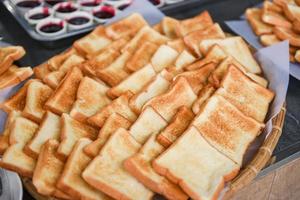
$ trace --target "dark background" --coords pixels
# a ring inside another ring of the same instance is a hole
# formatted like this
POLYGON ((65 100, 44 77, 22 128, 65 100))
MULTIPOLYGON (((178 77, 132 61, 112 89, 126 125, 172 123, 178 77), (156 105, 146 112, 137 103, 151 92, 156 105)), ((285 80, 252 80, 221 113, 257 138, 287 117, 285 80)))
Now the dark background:
MULTIPOLYGON (((64 50, 75 40, 80 37, 74 37, 70 39, 53 43, 51 48, 44 45, 30 38, 27 34, 17 22, 4 7, 0 2, 0 37, 3 37, 3 41, 17 45, 21 45, 25 48, 27 53, 20 63, 25 65, 36 66, 52 56, 64 50)), ((223 21, 227 20, 238 19, 240 15, 242 15, 247 7, 253 6, 262 1, 256 0, 190 0, 191 4, 190 5, 180 6, 179 8, 165 9, 164 12, 168 15, 180 19, 188 18, 198 14, 204 10, 208 10, 215 21, 220 23, 224 30, 230 32, 230 30, 224 25, 223 21)), ((300 81, 290 76, 290 81, 287 98, 287 110, 286 119, 283 131, 283 134, 273 154, 277 157, 277 161, 281 160, 299 151, 300 149, 300 126, 299 122, 300 118, 300 81)), ((24 189, 24 200, 29 200, 33 199, 24 189)))

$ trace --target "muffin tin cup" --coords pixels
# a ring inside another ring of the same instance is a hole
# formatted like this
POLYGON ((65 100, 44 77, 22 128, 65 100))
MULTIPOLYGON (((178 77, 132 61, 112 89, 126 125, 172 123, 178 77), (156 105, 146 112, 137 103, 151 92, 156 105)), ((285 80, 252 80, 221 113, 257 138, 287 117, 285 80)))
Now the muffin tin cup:
POLYGON ((37 7, 35 8, 30 10, 26 12, 24 16, 28 23, 32 25, 34 25, 39 24, 37 23, 45 19, 51 18, 53 15, 53 10, 51 8, 47 7, 37 7), (33 15, 45 13, 46 12, 50 15, 46 17, 41 19, 33 19, 29 17, 32 17, 33 15))
POLYGON ((40 21, 36 26, 36 32, 45 37, 54 37, 60 35, 61 35, 67 32, 67 25, 65 21, 61 19, 57 18, 50 18, 40 21), (62 29, 58 31, 50 33, 45 32, 40 29, 44 26, 46 26, 50 24, 58 24, 62 26, 62 29))
POLYGON ((66 22, 68 27, 68 30, 72 31, 73 30, 78 30, 89 27, 89 26, 93 25, 93 16, 89 13, 81 11, 77 11, 77 12, 71 14, 66 18, 66 22), (75 18, 77 17, 81 17, 85 18, 89 20, 88 22, 83 24, 77 25, 70 23, 69 20, 73 19, 71 18, 75 18))
POLYGON ((55 15, 55 17, 63 19, 67 18, 68 16, 75 12, 79 11, 80 9, 78 4, 71 2, 64 2, 56 4, 53 8, 55 15), (71 12, 59 12, 58 10, 61 8, 68 8, 66 7, 71 7, 75 9, 77 9, 71 12))
POLYGON ((30 10, 38 7, 42 7, 44 6, 44 2, 41 0, 34 0, 32 1, 39 2, 39 5, 34 7, 25 7, 19 6, 17 5, 21 2, 25 2, 27 0, 11 0, 17 9, 20 13, 22 15, 23 15, 30 10))
POLYGON ((80 7, 80 10, 88 12, 91 12, 92 10, 97 8, 103 5, 102 0, 80 0, 78 3, 80 7), (87 3, 95 3, 95 5, 93 6, 89 5, 91 6, 86 6, 87 3))
POLYGON ((112 18, 117 15, 120 11, 114 7, 112 6, 102 5, 104 6, 101 6, 92 10, 93 18, 94 16, 94 21, 100 24, 104 24, 108 20, 112 18), (108 18, 100 18, 96 16, 95 17, 95 13, 100 12, 102 11, 106 12, 112 12, 114 13, 112 17, 108 18))

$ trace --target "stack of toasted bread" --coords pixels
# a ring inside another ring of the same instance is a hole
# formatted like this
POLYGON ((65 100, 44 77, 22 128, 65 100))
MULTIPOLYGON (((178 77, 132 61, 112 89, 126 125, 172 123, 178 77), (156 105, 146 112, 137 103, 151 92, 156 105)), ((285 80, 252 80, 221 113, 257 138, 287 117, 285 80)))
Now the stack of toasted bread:
POLYGON ((23 47, 19 46, 8 46, 6 47, 0 47, 0 89, 2 89, 8 87, 14 86, 25 80, 30 77, 33 73, 31 67, 25 67, 19 68, 18 66, 14 65, 14 62, 18 60, 24 56, 25 55, 25 51, 23 47))
POLYGON ((232 180, 238 173, 248 146, 262 131, 269 106, 274 96, 273 92, 267 89, 268 81, 262 77, 262 71, 244 40, 239 37, 226 37, 219 25, 213 22, 208 12, 205 11, 196 17, 180 21, 167 17, 158 24, 151 28, 139 14, 133 14, 124 19, 105 27, 100 26, 83 38, 76 41, 70 49, 50 59, 34 69, 36 78, 29 81, 15 94, 5 101, 1 107, 8 115, 5 129, 0 138, 0 148, 2 156, 1 167, 15 171, 24 177, 30 178, 38 193, 47 196, 62 199, 91 199, 95 200, 110 199, 151 199, 156 192, 169 199, 179 200, 194 199, 217 199, 226 182, 232 180))
POLYGON ((289 40, 290 48, 289 47, 290 59, 291 62, 296 62, 300 63, 300 1, 294 0, 274 0, 272 1, 264 1, 262 8, 250 8, 246 10, 246 17, 254 32, 260 38, 260 42, 265 46, 269 46, 284 40, 289 40))

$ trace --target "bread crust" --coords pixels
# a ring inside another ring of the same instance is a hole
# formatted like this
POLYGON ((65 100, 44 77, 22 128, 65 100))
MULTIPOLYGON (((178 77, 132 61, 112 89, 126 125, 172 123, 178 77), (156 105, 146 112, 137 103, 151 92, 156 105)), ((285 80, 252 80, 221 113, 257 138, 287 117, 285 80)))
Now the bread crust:
POLYGON ((26 53, 23 47, 19 46, 8 46, 10 47, 6 47, 0 48, 0 52, 1 50, 4 54, 5 51, 9 51, 3 59, 4 60, 0 60, 0 75, 7 71, 10 66, 11 66, 13 62, 23 57, 25 54, 26 53))

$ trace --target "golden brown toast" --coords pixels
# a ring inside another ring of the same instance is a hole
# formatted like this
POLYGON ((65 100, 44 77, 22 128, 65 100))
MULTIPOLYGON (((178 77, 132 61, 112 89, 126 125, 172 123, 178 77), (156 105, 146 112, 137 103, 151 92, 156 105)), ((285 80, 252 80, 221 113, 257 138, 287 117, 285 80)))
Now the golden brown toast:
POLYGON ((48 64, 49 63, 45 62, 39 65, 34 67, 33 70, 34 74, 37 79, 43 80, 44 77, 48 75, 51 71, 49 69, 48 64))
POLYGON ((60 197, 63 192, 56 187, 56 184, 58 180, 61 175, 63 169, 64 163, 57 158, 55 157, 55 153, 59 145, 58 141, 51 139, 50 139, 43 145, 40 153, 38 159, 34 172, 32 180, 33 184, 39 193, 46 196, 53 196, 60 197))
POLYGON ((188 50, 183 50, 178 57, 177 56, 175 63, 174 61, 174 66, 167 67, 166 70, 172 74, 174 75, 178 75, 178 74, 183 72, 185 67, 191 65, 194 61, 195 63, 196 57, 191 54, 188 50))
POLYGON ((28 86, 27 90, 26 101, 25 106, 23 110, 22 115, 31 120, 37 123, 40 123, 45 112, 44 107, 44 105, 50 96, 52 95, 53 91, 50 87, 38 81, 32 81, 28 86))
POLYGON ((171 39, 175 39, 179 37, 176 32, 176 29, 180 22, 180 21, 177 20, 173 18, 167 16, 163 18, 161 22, 161 26, 163 34, 167 36, 167 37, 171 39))
POLYGON ((70 113, 70 116, 79 121, 84 122, 85 122, 87 118, 95 114, 102 108, 111 102, 111 100, 105 95, 109 88, 106 86, 86 76, 81 81, 78 88, 76 101, 74 103, 72 107, 72 109, 70 113))
POLYGON ((94 158, 84 171, 82 176, 90 185, 99 190, 105 193, 115 199, 121 200, 138 199, 152 199, 153 194, 150 190, 145 187, 137 180, 128 173, 123 166, 123 162, 128 158, 137 152, 141 146, 130 134, 129 132, 122 128, 119 128, 109 139, 101 150, 98 156, 94 158))
POLYGON ((151 63, 155 71, 158 73, 164 69, 168 67, 175 62, 179 54, 176 50, 167 45, 161 45, 154 54, 152 58, 151 59, 151 63))
POLYGON ((152 65, 150 64, 147 65, 137 71, 133 73, 117 85, 111 88, 107 91, 107 95, 110 97, 115 98, 120 96, 127 91, 129 91, 133 93, 134 94, 138 93, 156 74, 156 73, 152 65))
MULTIPOLYGON (((265 9, 280 13, 283 13, 283 6, 285 5, 279 5, 275 3, 276 0, 272 2, 268 1, 264 1, 263 4, 263 8, 265 8, 265 9)), ((287 0, 282 0, 285 1, 287 0)))
POLYGON ((261 18, 262 14, 262 9, 256 8, 248 8, 246 11, 246 18, 251 26, 253 30, 256 35, 271 34, 272 32, 272 25, 267 24, 264 22, 263 22, 261 18))
POLYGON ((11 87, 16 85, 33 75, 33 72, 31 67, 22 67, 20 68, 14 65, 11 65, 6 71, 0 75, 0 89, 6 88, 7 87, 11 87))
POLYGON ((10 46, 6 47, 1 47, 0 50, 0 75, 4 73, 4 72, 8 70, 8 68, 12 65, 14 61, 18 60, 24 56, 25 55, 25 51, 23 47, 19 46, 10 46))
POLYGON ((144 105, 143 108, 144 109, 148 106, 150 106, 156 110, 166 121, 170 121, 177 111, 178 107, 184 106, 191 107, 193 103, 196 99, 197 97, 194 93, 191 87, 186 79, 182 77, 180 77, 173 83, 172 87, 170 87, 166 93, 160 95, 153 98, 144 105))
POLYGON ((32 139, 33 136, 38 127, 37 124, 25 118, 21 117, 17 117, 13 123, 11 127, 9 138, 9 146, 4 153, 0 162, 0 166, 5 169, 12 170, 18 173, 22 176, 31 178, 37 161, 30 157, 23 152, 23 149, 27 142, 32 139))
POLYGON ((90 144, 85 147, 84 150, 85 153, 92 158, 96 157, 101 149, 112 134, 119 128, 123 128, 127 130, 131 125, 132 123, 128 120, 122 116, 117 113, 112 113, 105 121, 105 122, 98 135, 98 138, 90 144))
POLYGON ((9 139, 12 126, 17 117, 21 116, 21 113, 18 111, 11 111, 8 115, 6 119, 5 125, 3 131, 0 135, 0 155, 2 155, 9 146, 9 139))
POLYGON ((208 84, 204 86, 200 91, 198 95, 198 96, 197 100, 193 103, 192 109, 194 114, 196 114, 200 112, 202 105, 204 105, 204 104, 213 94, 216 90, 213 86, 212 84, 208 84))
POLYGON ((172 119, 171 121, 166 128, 157 135, 157 138, 156 138, 159 143, 166 148, 168 148, 177 138, 181 136, 181 135, 187 128, 194 117, 194 113, 188 108, 189 107, 183 106, 179 108, 178 111, 172 119))
POLYGON ((293 22, 294 20, 299 19, 300 19, 300 9, 298 5, 288 4, 283 4, 282 8, 284 12, 284 13, 287 18, 288 19, 293 22))
POLYGON ((117 113, 124 117, 130 121, 133 122, 135 121, 137 117, 135 113, 133 112, 129 106, 129 100, 132 96, 133 94, 130 92, 125 92, 125 93, 100 110, 100 111, 88 119, 88 123, 89 123, 94 126, 98 127, 102 127, 105 121, 111 114, 116 113, 117 113))
POLYGON ((299 34, 292 30, 287 28, 279 27, 275 27, 273 30, 276 36, 281 40, 289 40, 289 44, 297 47, 300 47, 300 34, 299 34))
POLYGON ((233 179, 239 173, 239 166, 211 146, 201 135, 197 130, 197 129, 192 126, 167 150, 161 154, 158 158, 154 160, 153 165, 156 172, 166 177, 174 183, 179 185, 191 198, 196 200, 207 199, 217 200, 221 191, 223 190, 226 181, 233 179), (194 181, 196 180, 202 180, 200 181, 194 181))
POLYGON ((287 3, 290 4, 294 4, 298 1, 296 0, 273 0, 273 3, 279 6, 282 6, 287 3))
POLYGON ((280 41, 276 35, 274 34, 263 34, 265 35, 261 35, 260 38, 260 42, 265 46, 270 46, 274 44, 279 43, 280 41))
POLYGON ((61 131, 61 127, 60 116, 56 115, 53 113, 49 111, 47 111, 44 115, 41 123, 33 138, 27 143, 23 150, 26 154, 35 159, 37 159, 40 152, 43 144, 47 142, 47 140, 52 139, 59 140, 60 133, 61 131))
POLYGON ((291 28, 292 26, 292 24, 282 13, 274 11, 275 10, 270 10, 269 7, 263 7, 263 10, 261 18, 263 22, 267 23, 268 24, 272 25, 276 27, 277 26, 288 28, 291 28))
POLYGON ((300 63, 300 50, 297 50, 295 56, 296 61, 300 63))
POLYGON ((72 118, 67 114, 63 113, 61 117, 61 127, 60 140, 61 142, 57 150, 57 155, 61 160, 65 160, 69 155, 76 142, 81 138, 85 137, 94 140, 97 138, 98 132, 97 130, 86 124, 80 122, 72 118))
POLYGON ((75 48, 70 48, 65 51, 55 56, 54 56, 47 61, 48 67, 48 68, 50 71, 54 71, 58 70, 61 66, 68 58, 74 54, 78 53, 77 52, 75 48))
POLYGON ((90 162, 91 160, 83 151, 84 147, 90 144, 92 141, 86 138, 81 138, 74 146, 70 155, 64 167, 61 175, 58 180, 57 184, 56 184, 58 188, 68 194, 71 198, 78 199, 102 200, 110 200, 110 198, 101 192, 92 187, 85 182, 81 175, 84 170, 90 162))
POLYGON ((180 39, 171 40, 166 43, 167 45, 174 49, 178 52, 181 52, 187 48, 182 38, 178 38, 180 39))
POLYGON ((72 106, 76 99, 77 90, 81 80, 83 77, 83 75, 80 69, 76 67, 73 67, 71 71, 70 70, 62 81, 48 100, 45 105, 46 108, 55 113, 60 115, 63 113, 67 113, 71 111, 72 106))

